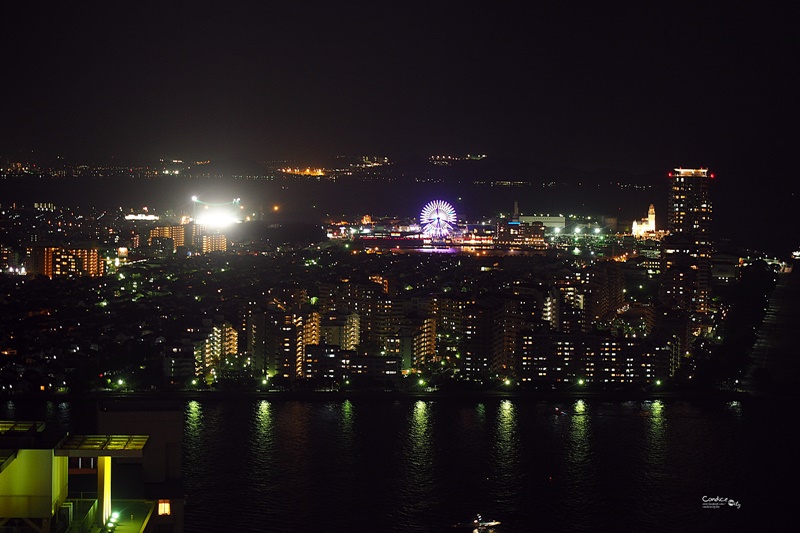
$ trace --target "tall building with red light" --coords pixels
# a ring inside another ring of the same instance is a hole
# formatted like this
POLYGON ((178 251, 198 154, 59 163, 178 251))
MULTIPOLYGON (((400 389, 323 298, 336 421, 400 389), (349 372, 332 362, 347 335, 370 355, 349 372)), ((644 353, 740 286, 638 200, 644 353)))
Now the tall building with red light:
POLYGON ((710 183, 714 176, 705 169, 687 169, 679 168, 670 173, 670 188, 668 200, 667 227, 669 234, 662 245, 662 275, 661 300, 667 304, 694 313, 705 314, 709 311, 711 276, 711 264, 712 242, 711 236, 712 206, 710 195, 710 183))
POLYGON ((707 244, 710 248, 710 232, 712 209, 709 191, 710 181, 715 176, 708 173, 708 169, 685 169, 679 168, 670 173, 671 181, 670 192, 668 200, 668 231, 673 234, 682 234, 694 237, 698 244, 707 244))

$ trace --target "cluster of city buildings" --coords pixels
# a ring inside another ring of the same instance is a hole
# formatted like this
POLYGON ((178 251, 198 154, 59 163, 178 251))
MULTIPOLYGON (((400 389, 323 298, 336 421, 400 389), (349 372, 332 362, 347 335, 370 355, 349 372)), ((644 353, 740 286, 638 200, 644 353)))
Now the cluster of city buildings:
MULTIPOLYGON (((736 256, 712 258, 710 176, 706 169, 677 169, 671 175, 666 228, 656 229, 654 208, 626 234, 610 234, 607 224, 578 222, 562 216, 524 216, 518 210, 492 225, 465 226, 459 233, 472 241, 447 241, 447 253, 397 248, 398 236, 381 235, 370 219, 371 238, 336 229, 335 238, 311 248, 256 253, 240 242, 231 254, 227 237, 217 231, 208 232, 190 219, 167 225, 155 218, 125 216, 93 217, 94 248, 46 244, 25 246, 27 271, 56 279, 75 277, 99 278, 95 294, 80 304, 92 312, 69 330, 78 333, 94 321, 101 338, 75 339, 65 353, 40 345, 35 348, 46 357, 79 353, 82 344, 114 350, 114 344, 135 340, 149 345, 163 382, 182 386, 250 382, 270 384, 300 382, 395 384, 413 376, 445 376, 482 382, 498 379, 535 384, 646 384, 675 375, 691 356, 695 339, 712 335, 724 315, 710 305, 713 282, 735 280, 741 260, 736 256), (150 305, 137 321, 117 324, 113 316, 150 305), (130 249, 111 260, 100 252, 102 246, 130 249), (637 302, 629 289, 647 285, 649 296, 637 302), (149 261, 127 261, 147 249, 149 261)), ((16 343, 7 331, 1 349, 14 354, 28 349, 19 342, 26 334, 16 332, 16 343)), ((51 218, 68 229, 77 224, 49 205, 51 218)), ((112 364, 105 377, 110 384, 130 380, 117 377, 112 364)), ((13 230, 16 218, 5 217, 2 223, 13 230)), ((53 233, 53 222, 41 226, 53 233)))
POLYGON ((44 275, 50 278, 103 277, 130 261, 144 260, 175 255, 202 254, 227 251, 229 240, 219 225, 198 223, 189 216, 161 218, 157 215, 145 213, 126 213, 122 211, 82 210, 59 207, 51 203, 36 203, 31 206, 0 206, 0 229, 3 233, 0 245, 0 272, 14 274, 44 275))
MULTIPOLYGON (((712 281, 710 176, 706 169, 676 169, 672 175, 666 230, 656 230, 654 207, 650 207, 647 220, 633 226, 633 238, 655 242, 658 254, 644 254, 638 265, 659 274, 657 299, 632 311, 625 296, 626 266, 609 258, 545 273, 528 263, 525 274, 507 279, 501 289, 492 286, 460 292, 404 293, 382 276, 368 280, 341 279, 316 284, 316 306, 312 309, 274 308, 248 317, 243 329, 248 353, 257 372, 291 378, 325 377, 343 383, 364 368, 370 369, 370 357, 357 363, 359 346, 375 346, 383 358, 370 377, 400 376, 433 368, 449 369, 467 379, 514 378, 521 382, 574 383, 578 381, 602 383, 647 383, 674 375, 692 349, 692 339, 709 332, 715 327, 709 302, 712 281), (613 321, 630 323, 620 330, 605 326, 613 321)), ((531 250, 547 250, 546 232, 565 229, 564 217, 532 217, 527 221, 515 207, 513 215, 495 226, 494 241, 531 250)), ((381 236, 373 237, 369 245, 381 244, 381 236)), ((507 270, 495 264, 482 268, 507 270)))

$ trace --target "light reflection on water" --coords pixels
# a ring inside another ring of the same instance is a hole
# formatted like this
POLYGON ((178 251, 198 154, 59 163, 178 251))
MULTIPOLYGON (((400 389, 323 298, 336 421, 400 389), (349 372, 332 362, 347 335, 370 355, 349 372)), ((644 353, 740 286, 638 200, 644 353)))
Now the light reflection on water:
POLYGON ((18 420, 16 410, 15 401, 9 400, 4 403, 3 407, 4 411, 4 419, 13 420, 18 420))
POLYGON ((409 523, 410 527, 416 528, 422 525, 418 523, 415 518, 437 504, 434 488, 435 480, 435 452, 432 431, 431 411, 433 407, 427 402, 419 400, 414 403, 405 423, 404 432, 405 436, 400 453, 404 459, 398 473, 396 488, 398 499, 398 509, 397 520, 409 523))
POLYGON ((250 445, 248 449, 248 463, 253 466, 247 472, 249 483, 255 492, 262 493, 268 490, 270 481, 273 477, 272 459, 274 455, 274 424, 272 412, 273 407, 267 400, 261 400, 254 404, 252 427, 253 429, 250 433, 250 445))
MULTIPOLYGON (((228 402, 186 401, 183 464, 186 505, 186 531, 318 531, 323 526, 326 531, 452 531, 451 523, 470 519, 477 513, 504 521, 498 533, 521 531, 634 531, 721 530, 737 517, 730 514, 707 514, 700 508, 699 499, 706 494, 738 498, 743 507, 757 505, 760 492, 752 486, 763 486, 779 468, 782 451, 778 430, 785 421, 773 412, 739 402, 709 405, 677 401, 611 402, 580 400, 565 404, 504 399, 489 400, 301 401, 253 399, 228 402)), ((9 400, 0 405, 0 419, 42 419, 59 427, 82 423, 84 411, 67 402, 43 402, 40 406, 9 400)))
POLYGON ((490 457, 490 479, 492 486, 498 497, 498 507, 507 509, 517 507, 515 500, 521 496, 520 485, 520 457, 517 412, 516 406, 509 400, 502 400, 498 406, 492 441, 493 445, 490 457))

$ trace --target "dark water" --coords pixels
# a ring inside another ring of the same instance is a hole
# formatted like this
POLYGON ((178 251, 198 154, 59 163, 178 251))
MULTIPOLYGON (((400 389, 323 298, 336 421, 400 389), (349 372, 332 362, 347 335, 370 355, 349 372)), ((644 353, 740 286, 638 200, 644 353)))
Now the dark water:
MULTIPOLYGON (((561 404, 518 399, 444 399, 434 400, 357 398, 352 400, 304 401, 250 399, 187 401, 185 405, 184 480, 186 496, 186 532, 257 531, 455 532, 452 523, 471 519, 476 513, 502 521, 496 532, 561 531, 742 531, 771 530, 792 512, 796 440, 792 429, 794 410, 789 407, 756 401, 703 403, 682 401, 606 402, 590 399, 561 404), (703 508, 703 496, 734 499, 740 507, 703 508)), ((66 427, 81 426, 75 404, 49 402, 35 406, 16 401, 3 403, 0 418, 30 419, 36 416, 66 427)))

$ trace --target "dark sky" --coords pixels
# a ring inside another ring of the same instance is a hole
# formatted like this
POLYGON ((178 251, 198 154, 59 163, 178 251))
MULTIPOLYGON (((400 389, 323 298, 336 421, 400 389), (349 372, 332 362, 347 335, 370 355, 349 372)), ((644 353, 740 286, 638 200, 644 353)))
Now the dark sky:
POLYGON ((319 158, 337 154, 414 155, 485 152, 490 155, 518 154, 546 165, 567 165, 584 169, 610 168, 638 172, 703 165, 744 178, 757 171, 772 175, 793 167, 798 96, 796 15, 791 11, 755 2, 725 2, 699 8, 672 2, 595 2, 592 8, 577 2, 451 2, 162 2, 5 2, 0 6, 3 103, 0 154, 34 151, 77 158, 116 157, 127 159, 168 157, 226 159, 319 158))

